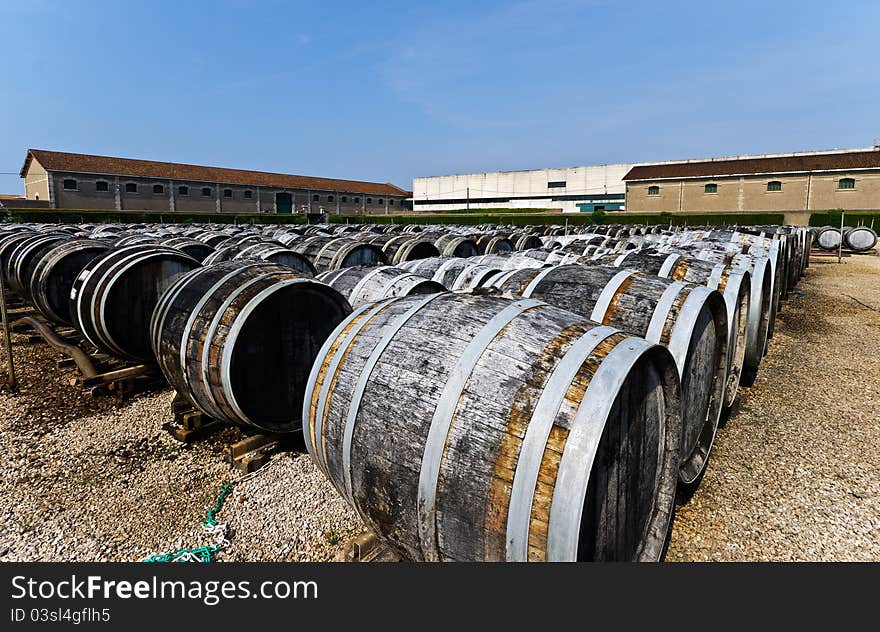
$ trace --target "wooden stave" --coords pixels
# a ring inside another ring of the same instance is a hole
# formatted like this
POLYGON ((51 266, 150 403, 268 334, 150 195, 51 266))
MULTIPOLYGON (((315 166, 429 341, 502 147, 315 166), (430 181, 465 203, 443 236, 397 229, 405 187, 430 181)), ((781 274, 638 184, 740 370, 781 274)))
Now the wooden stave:
MULTIPOLYGON (((394 299, 364 306, 354 312, 345 323, 341 324, 330 338, 313 366, 310 384, 303 411, 305 441, 313 460, 349 502, 362 516, 367 524, 372 526, 374 531, 411 559, 436 559, 421 550, 418 540, 413 535, 417 530, 414 525, 415 516, 411 515, 402 522, 409 524, 391 525, 383 517, 370 514, 371 508, 359 505, 360 500, 348 492, 347 484, 339 470, 342 457, 334 450, 344 438, 339 430, 328 429, 332 424, 331 416, 340 421, 346 417, 344 398, 339 402, 338 392, 354 387, 357 368, 352 373, 352 377, 343 385, 345 370, 349 363, 357 363, 362 367, 367 355, 385 340, 389 342, 389 350, 395 345, 395 335, 388 341, 386 330, 409 313, 412 319, 409 323, 415 328, 422 328, 435 331, 437 327, 423 323, 415 324, 420 318, 420 311, 433 303, 435 307, 449 300, 449 294, 425 298, 413 297, 406 299, 394 299), (388 314, 385 328, 373 335, 364 334, 364 324, 368 326, 384 313, 388 314), (330 382, 323 382, 327 375, 333 375, 336 380, 332 389, 325 388, 330 382), (353 345, 361 345, 362 351, 357 353, 350 351, 353 345), (337 366, 330 359, 338 360, 342 356, 346 360, 337 366), (326 415, 317 416, 316 412, 320 407, 326 415), (316 442, 316 431, 324 439, 316 442), (425 302, 420 308, 418 302, 425 302), (328 405, 319 404, 319 400, 328 405)), ((665 452, 667 469, 667 481, 674 490, 676 471, 678 413, 670 421, 665 452)), ((456 556, 448 551, 440 555, 440 559, 506 559, 503 533, 492 538, 494 544, 474 555, 456 556)), ((579 317, 542 304, 542 308, 562 316, 569 328, 569 337, 576 338, 571 332, 578 326, 585 331, 598 328, 613 332, 613 328, 599 327, 595 324, 580 320, 578 325, 579 317)), ((672 364, 668 364, 669 353, 636 338, 627 338, 625 334, 616 334, 626 340, 659 351, 666 360, 666 379, 674 382, 677 378, 672 364)), ((498 305, 510 306, 514 302, 494 297, 477 297, 469 295, 456 295, 463 301, 490 301, 498 305)), ((644 559, 658 559, 661 554, 663 536, 653 536, 653 547, 648 550, 644 559)), ((432 362, 429 358, 436 349, 425 350, 418 348, 409 353, 425 352, 426 357, 423 370, 435 374, 432 362)), ((467 338, 468 333, 463 334, 456 328, 457 340, 436 342, 438 347, 465 344, 461 337, 467 338)), ((664 389, 670 406, 678 407, 675 389, 664 389)), ((351 483, 355 491, 360 488, 358 474, 354 472, 351 476, 351 483)), ((379 400, 401 390, 395 386, 387 393, 380 391, 379 400)), ((382 364, 378 362, 370 374, 367 384, 372 383, 375 372, 382 364)), ((401 506, 400 498, 391 498, 388 505, 401 506)), ((671 509, 666 519, 659 519, 663 525, 661 531, 669 527, 666 521, 671 514, 671 509)), ((667 490, 663 502, 672 503, 671 493, 667 490)), ((408 405, 392 405, 392 409, 409 410, 408 405)), ((365 412, 359 407, 354 420, 361 419, 365 412)), ((540 336, 549 336, 547 328, 540 328, 540 336)), ((398 352, 390 357, 404 356, 408 352, 398 352)), ((425 341, 426 346, 431 348, 435 341, 425 341)), ((460 354, 460 349, 456 346, 452 356, 460 354)), ((473 309, 467 309, 468 318, 473 316, 473 309)), ((352 447, 358 444, 352 433, 352 447)), ((426 388, 422 392, 437 393, 426 388)), ((442 532, 438 538, 441 543, 443 539, 442 532)), ((555 352, 560 352, 560 347, 554 347, 555 352)), ((391 481, 390 476, 382 482, 391 481)), ((385 351, 380 349, 379 353, 384 355, 385 351)), ((399 475, 393 480, 400 481, 399 475)), ((414 500, 414 492, 409 497, 414 500)), ((462 523, 471 524, 466 519, 462 523)), ((510 405, 510 398, 505 402, 510 405)))
POLYGON ((346 298, 354 309, 364 304, 394 297, 436 293, 446 291, 445 287, 436 282, 394 266, 356 266, 322 273, 316 279, 331 286, 346 298))
POLYGON ((69 296, 74 280, 90 262, 110 249, 109 243, 98 240, 84 239, 76 239, 57 244, 42 257, 35 268, 31 281, 30 292, 34 306, 50 321, 69 325, 73 324, 70 312, 69 296), (57 300, 50 297, 49 285, 57 285, 61 288, 57 300), (68 281, 64 272, 73 272, 73 276, 68 281))

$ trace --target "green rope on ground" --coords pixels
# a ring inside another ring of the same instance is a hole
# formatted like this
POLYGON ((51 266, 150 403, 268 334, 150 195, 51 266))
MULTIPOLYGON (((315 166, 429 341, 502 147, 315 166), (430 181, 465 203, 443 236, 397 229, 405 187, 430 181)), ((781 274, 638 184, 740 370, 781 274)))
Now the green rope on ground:
POLYGON ((163 553, 154 554, 141 560, 141 562, 154 563, 187 562, 195 562, 208 563, 213 561, 214 555, 228 545, 225 535, 226 529, 224 524, 218 531, 217 516, 222 509, 227 498, 233 490, 235 483, 230 481, 222 485, 214 506, 207 511, 206 518, 201 524, 207 532, 217 536, 219 544, 192 548, 182 548, 163 553))

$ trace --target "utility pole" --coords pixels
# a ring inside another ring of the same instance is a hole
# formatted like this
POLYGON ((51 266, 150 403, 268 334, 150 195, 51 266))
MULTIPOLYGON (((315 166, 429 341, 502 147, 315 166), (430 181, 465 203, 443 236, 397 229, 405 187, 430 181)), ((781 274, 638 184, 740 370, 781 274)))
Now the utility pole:
POLYGON ((845 211, 841 210, 840 238, 838 250, 838 264, 842 263, 842 248, 844 237, 843 231, 844 227, 844 221, 845 211))
POLYGON ((468 211, 470 208, 469 188, 468 186, 466 189, 466 207, 468 211))

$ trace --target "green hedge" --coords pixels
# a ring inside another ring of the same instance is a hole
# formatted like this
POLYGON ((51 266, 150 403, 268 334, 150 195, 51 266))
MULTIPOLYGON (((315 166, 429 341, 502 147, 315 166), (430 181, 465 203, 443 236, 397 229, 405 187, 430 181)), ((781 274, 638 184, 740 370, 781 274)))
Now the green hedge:
MULTIPOLYGON (((846 212, 844 216, 844 224, 848 226, 866 225, 871 226, 873 221, 874 229, 880 231, 880 213, 872 212, 846 212)), ((809 222, 809 226, 840 226, 840 210, 831 210, 823 212, 812 213, 809 222)))
POLYGON ((298 224, 305 223, 305 217, 300 215, 208 213, 187 213, 148 211, 122 211, 59 209, 3 209, 3 221, 37 223, 162 223, 257 223, 276 224, 287 223, 298 224))

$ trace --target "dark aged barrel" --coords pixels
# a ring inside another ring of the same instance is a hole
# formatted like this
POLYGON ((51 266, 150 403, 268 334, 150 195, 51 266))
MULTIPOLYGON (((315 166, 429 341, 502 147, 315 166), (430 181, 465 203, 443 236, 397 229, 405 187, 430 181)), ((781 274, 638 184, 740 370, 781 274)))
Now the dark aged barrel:
POLYGON ((515 250, 520 251, 535 248, 542 248, 542 243, 540 237, 534 234, 523 232, 517 232, 510 235, 509 239, 513 245, 515 250))
POLYGON ((390 264, 397 265, 404 262, 431 257, 439 256, 440 252, 433 242, 424 238, 410 234, 392 236, 381 246, 390 264))
POLYGON ((57 244, 44 254, 36 265, 31 279, 30 294, 37 309, 49 320, 60 323, 72 324, 70 309, 70 295, 74 280, 91 261, 109 250, 109 243, 91 239, 76 239, 57 244))
POLYGON ((392 297, 437 293, 447 291, 443 285, 402 269, 390 266, 360 266, 325 272, 319 275, 317 279, 329 285, 346 297, 353 309, 365 304, 392 297))
POLYGON ((322 272, 359 265, 368 265, 387 264, 387 257, 378 246, 348 238, 315 236, 291 242, 289 246, 292 250, 309 258, 318 272, 322 272))
POLYGON ((174 248, 182 251, 200 262, 204 261, 215 249, 211 246, 202 241, 188 237, 173 237, 173 238, 162 240, 161 244, 164 246, 174 248))
POLYGON ((30 282, 34 268, 44 254, 57 244, 69 238, 56 232, 37 234, 16 244, 11 251, 7 262, 6 277, 12 290, 22 296, 29 298, 30 282))
POLYGON ((94 345, 115 355, 143 361, 153 361, 153 356, 150 344, 149 324, 159 296, 180 276, 200 265, 195 259, 175 249, 146 244, 115 249, 91 261, 74 281, 70 296, 70 312, 73 325, 94 345))
POLYGON ((674 505, 680 420, 675 364, 666 349, 532 299, 513 301, 499 297, 451 293, 391 299, 359 308, 331 334, 312 367, 303 408, 305 442, 313 460, 375 533, 409 560, 494 561, 656 560, 661 557, 674 505))
POLYGON ((267 242, 262 242, 246 246, 233 256, 233 260, 256 260, 287 266, 308 276, 315 276, 316 270, 311 261, 305 256, 281 245, 267 242))
POLYGON ((598 266, 562 265, 538 270, 520 270, 496 280, 493 286, 511 295, 536 298, 586 317, 595 322, 615 327, 643 337, 650 342, 664 345, 670 349, 681 377, 683 421, 680 461, 680 482, 686 488, 697 485, 707 464, 723 402, 727 359, 727 318, 725 302, 719 293, 706 287, 645 275, 639 272, 598 266))
POLYGON ((162 371, 173 387, 209 416, 232 423, 254 426, 272 432, 291 432, 300 428, 304 389, 313 360, 329 334, 351 311, 345 299, 330 287, 287 267, 266 263, 231 261, 197 269, 182 277, 162 295, 150 325, 152 345, 162 371))
POLYGON ((439 251, 441 256, 464 257, 476 256, 480 253, 476 243, 473 239, 462 235, 458 235, 450 233, 438 237, 434 242, 439 251))
POLYGON ((845 232, 844 238, 845 246, 855 252, 866 252, 871 250, 877 245, 877 233, 872 229, 865 226, 851 228, 845 232))
POLYGON ((480 255, 491 254, 495 254, 514 251, 513 245, 507 238, 501 235, 483 234, 475 239, 480 255))
POLYGON ((735 401, 743 372, 747 353, 747 344, 755 344, 750 354, 756 371, 761 352, 756 341, 751 341, 749 334, 749 324, 751 296, 751 276, 748 270, 739 270, 730 265, 722 263, 715 264, 675 254, 668 255, 651 251, 628 251, 622 254, 616 253, 601 256, 590 262, 638 270, 647 274, 706 286, 721 292, 725 301, 728 317, 728 351, 727 380, 725 389, 724 406, 729 408, 735 401))

